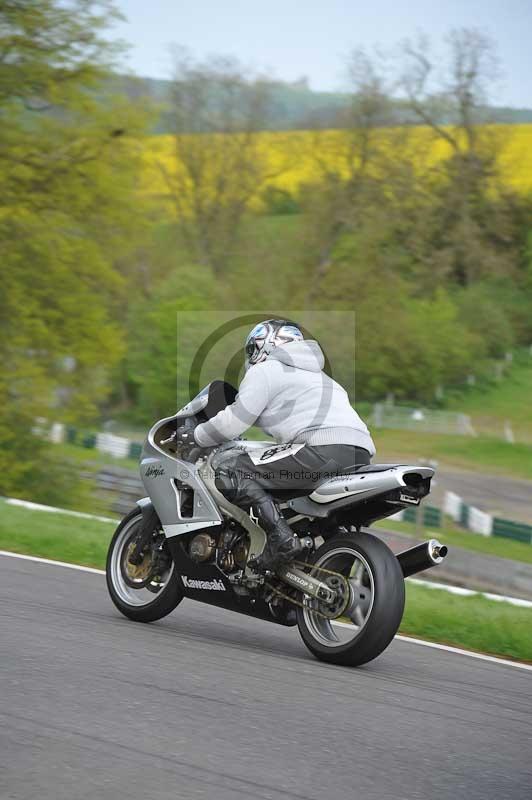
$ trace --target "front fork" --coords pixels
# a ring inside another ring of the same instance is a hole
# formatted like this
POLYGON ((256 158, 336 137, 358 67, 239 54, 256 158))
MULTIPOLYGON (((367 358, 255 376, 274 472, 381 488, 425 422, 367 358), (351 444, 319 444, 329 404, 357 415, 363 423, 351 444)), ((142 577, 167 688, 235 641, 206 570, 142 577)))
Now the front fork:
POLYGON ((159 519, 151 501, 147 497, 136 502, 140 508, 142 513, 142 525, 134 545, 128 557, 128 561, 133 565, 137 566, 142 562, 145 555, 146 549, 151 543, 152 536, 159 523, 159 519))

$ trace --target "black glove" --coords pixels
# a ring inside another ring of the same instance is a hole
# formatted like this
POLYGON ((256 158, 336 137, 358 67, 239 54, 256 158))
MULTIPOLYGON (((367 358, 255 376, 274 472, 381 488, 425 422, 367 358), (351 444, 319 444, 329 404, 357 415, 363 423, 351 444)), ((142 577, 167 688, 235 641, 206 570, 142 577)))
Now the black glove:
POLYGON ((182 444, 190 446, 196 444, 194 436, 194 427, 184 425, 178 428, 177 428, 175 436, 175 444, 182 444))
POLYGON ((194 431, 197 424, 189 420, 182 426, 177 428, 175 436, 176 447, 180 449, 180 453, 181 457, 188 461, 195 462, 201 453, 201 447, 197 445, 194 436, 194 431))
POLYGON ((166 439, 161 441, 161 445, 167 445, 175 451, 175 448, 180 445, 184 445, 189 447, 197 445, 194 438, 194 430, 196 426, 196 423, 187 419, 182 425, 178 426, 174 432, 166 439))

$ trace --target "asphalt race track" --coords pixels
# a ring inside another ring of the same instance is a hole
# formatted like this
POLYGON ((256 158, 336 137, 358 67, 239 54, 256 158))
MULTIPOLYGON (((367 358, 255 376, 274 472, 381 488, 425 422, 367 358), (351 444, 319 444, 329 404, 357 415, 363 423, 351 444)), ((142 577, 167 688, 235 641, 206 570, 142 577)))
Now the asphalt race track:
POLYGON ((470 800, 530 800, 532 796, 532 672, 396 640, 380 659, 358 670, 320 664, 307 653, 296 631, 186 601, 168 618, 152 625, 133 624, 120 616, 108 599, 103 576, 0 556, 0 799, 5 800, 195 799, 330 800, 437 800, 447 798, 470 800))

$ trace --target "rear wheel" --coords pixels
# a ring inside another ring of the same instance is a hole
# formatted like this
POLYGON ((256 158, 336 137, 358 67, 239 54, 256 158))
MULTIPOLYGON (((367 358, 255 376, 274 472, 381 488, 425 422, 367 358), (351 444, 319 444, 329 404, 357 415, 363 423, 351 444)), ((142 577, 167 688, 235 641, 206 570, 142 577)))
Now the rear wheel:
POLYGON ((325 571, 315 571, 315 576, 348 594, 339 601, 341 611, 337 617, 334 609, 317 600, 306 598, 303 607, 297 609, 298 627, 303 640, 310 651, 320 660, 343 665, 359 666, 377 657, 390 643, 397 631, 403 615, 405 595, 403 575, 397 558, 383 542, 370 534, 361 533, 353 535, 333 537, 318 549, 313 558, 313 564, 325 571), (346 580, 341 582, 332 575, 328 578, 325 570, 343 575, 346 580))
POLYGON ((183 598, 178 582, 173 560, 167 552, 163 534, 154 529, 151 541, 140 564, 130 564, 129 557, 141 530, 142 520, 142 512, 137 508, 128 514, 120 523, 111 541, 107 557, 106 572, 107 585, 112 601, 122 614, 135 621, 150 622, 160 619, 174 610, 183 598))

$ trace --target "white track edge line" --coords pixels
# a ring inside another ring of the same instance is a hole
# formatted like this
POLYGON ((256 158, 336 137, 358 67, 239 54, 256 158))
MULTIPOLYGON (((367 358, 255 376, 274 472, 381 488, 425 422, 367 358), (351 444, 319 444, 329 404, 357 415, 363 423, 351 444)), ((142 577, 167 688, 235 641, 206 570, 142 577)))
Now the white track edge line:
MULTIPOLYGON (((475 652, 451 646, 397 634, 394 639, 424 646, 474 658, 488 662, 517 668, 532 671, 532 665, 525 664, 475 652)), ((0 556, 12 557, 55 566, 59 566, 94 574, 105 575, 105 571, 93 568, 32 556, 0 550, 0 556)))
POLYGON ((525 670, 532 671, 532 664, 527 664, 515 661, 504 659, 498 657, 467 650, 452 646, 397 634, 394 639, 406 642, 412 643, 436 649, 467 656, 488 662, 495 663, 501 665, 514 667, 525 670))
POLYGON ((121 520, 102 516, 56 507, 40 504, 14 498, 1 498, 6 504, 18 507, 22 507, 31 510, 52 513, 57 513, 80 518, 97 520, 101 522, 117 524, 121 520))
POLYGON ((34 562, 63 567, 79 571, 101 575, 106 575, 105 571, 98 569, 66 562, 48 559, 40 557, 0 550, 0 556, 4 556, 8 557, 17 558, 34 562))

